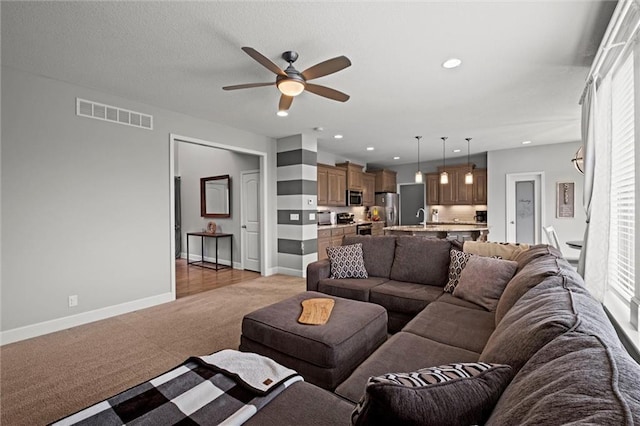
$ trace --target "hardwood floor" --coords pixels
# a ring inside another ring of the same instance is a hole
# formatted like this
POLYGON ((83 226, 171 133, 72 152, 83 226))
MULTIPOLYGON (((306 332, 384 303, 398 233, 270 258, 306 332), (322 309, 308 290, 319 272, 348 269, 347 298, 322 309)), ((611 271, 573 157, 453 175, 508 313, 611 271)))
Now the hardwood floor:
POLYGON ((260 273, 251 271, 231 269, 222 269, 218 271, 211 269, 191 265, 187 265, 186 259, 176 259, 176 297, 178 298, 202 292, 253 279, 260 277, 260 273))

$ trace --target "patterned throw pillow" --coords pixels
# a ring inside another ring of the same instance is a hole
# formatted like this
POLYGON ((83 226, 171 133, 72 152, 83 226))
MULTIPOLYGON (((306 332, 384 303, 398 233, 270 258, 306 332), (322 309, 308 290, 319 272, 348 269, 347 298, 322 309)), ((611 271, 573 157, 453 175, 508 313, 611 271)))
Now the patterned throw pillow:
POLYGON ((459 363, 427 368, 409 373, 393 373, 369 378, 364 395, 353 411, 351 420, 353 425, 381 425, 396 424, 419 425, 437 425, 482 424, 486 421, 502 393, 513 377, 513 371, 509 365, 478 363, 459 363))
POLYGON ((460 276, 468 260, 472 255, 458 250, 452 249, 450 252, 450 261, 448 278, 448 282, 444 288, 444 292, 454 293, 453 292, 459 281, 460 276))
POLYGON ((327 252, 330 262, 330 268, 331 274, 330 278, 334 279, 351 278, 368 278, 368 274, 364 264, 362 246, 361 242, 356 244, 331 247, 327 247, 327 252))

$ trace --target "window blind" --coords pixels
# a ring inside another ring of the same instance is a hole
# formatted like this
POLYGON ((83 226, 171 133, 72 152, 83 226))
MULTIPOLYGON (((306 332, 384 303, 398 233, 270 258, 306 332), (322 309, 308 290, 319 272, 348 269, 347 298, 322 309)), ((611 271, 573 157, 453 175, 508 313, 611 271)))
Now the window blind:
POLYGON ((610 203, 610 250, 608 274, 608 284, 614 291, 626 301, 630 301, 634 294, 635 280, 635 174, 634 121, 634 55, 629 55, 612 76, 611 111, 612 129, 611 180, 610 203))

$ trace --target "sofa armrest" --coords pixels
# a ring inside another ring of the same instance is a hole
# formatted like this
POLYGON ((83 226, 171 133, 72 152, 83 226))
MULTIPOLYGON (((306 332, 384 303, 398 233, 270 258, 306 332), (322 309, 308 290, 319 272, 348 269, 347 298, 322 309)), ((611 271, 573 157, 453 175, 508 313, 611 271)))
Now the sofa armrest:
POLYGON ((307 283, 307 291, 317 291, 318 287, 318 282, 322 279, 330 277, 330 261, 327 259, 323 259, 308 264, 306 277, 307 283))

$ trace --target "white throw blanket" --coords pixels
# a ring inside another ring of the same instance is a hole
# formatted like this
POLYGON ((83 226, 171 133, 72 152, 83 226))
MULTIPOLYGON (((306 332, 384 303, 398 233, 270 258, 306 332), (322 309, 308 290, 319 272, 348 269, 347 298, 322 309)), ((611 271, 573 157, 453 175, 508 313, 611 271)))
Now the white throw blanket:
POLYGON ((204 362, 234 377, 249 387, 261 393, 266 393, 273 387, 281 383, 286 379, 297 374, 294 370, 285 367, 266 357, 253 353, 240 352, 235 350, 227 349, 206 356, 198 357, 204 362))

